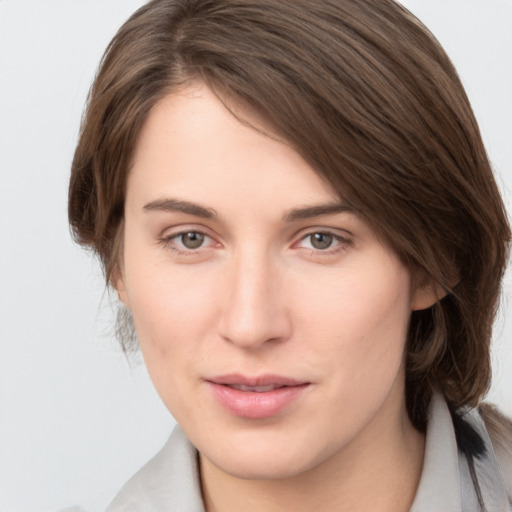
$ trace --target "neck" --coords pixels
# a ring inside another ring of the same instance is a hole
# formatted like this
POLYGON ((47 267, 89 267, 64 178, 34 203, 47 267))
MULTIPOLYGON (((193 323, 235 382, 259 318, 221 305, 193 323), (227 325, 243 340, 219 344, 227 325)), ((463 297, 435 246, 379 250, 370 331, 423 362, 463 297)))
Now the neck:
POLYGON ((308 512, 317 510, 320 503, 322 510, 360 512, 358 511, 395 512, 408 511, 412 505, 421 474, 424 450, 424 436, 415 429, 408 419, 404 403, 400 404, 395 410, 380 411, 359 435, 327 460, 310 470, 290 478, 271 480, 254 480, 244 479, 225 473, 204 457, 200 457, 203 498, 207 512, 225 512, 233 510, 243 510, 247 512, 275 512, 285 510, 293 510, 297 512, 308 512))

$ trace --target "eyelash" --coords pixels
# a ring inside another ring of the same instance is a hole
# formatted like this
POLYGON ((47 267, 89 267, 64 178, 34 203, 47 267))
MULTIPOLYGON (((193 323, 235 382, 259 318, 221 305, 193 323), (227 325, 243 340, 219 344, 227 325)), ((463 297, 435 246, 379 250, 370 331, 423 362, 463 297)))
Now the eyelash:
MULTIPOLYGON (((330 231, 317 230, 306 232, 298 241, 293 244, 293 247, 299 249, 298 245, 309 238, 315 235, 319 235, 331 237, 335 243, 334 247, 329 247, 325 249, 303 248, 310 251, 310 255, 334 255, 344 251, 353 244, 350 239, 343 237, 330 231)), ((204 231, 197 229, 190 229, 159 238, 158 242, 163 246, 172 250, 181 256, 192 256, 197 255, 200 249, 209 248, 203 244, 195 249, 189 249, 182 247, 173 246, 176 240, 188 234, 192 234, 204 236, 205 240, 210 239, 213 243, 214 239, 204 231)))
POLYGON ((313 247, 305 248, 303 249, 309 250, 311 255, 323 255, 325 256, 338 254, 346 250, 352 243, 349 239, 329 231, 315 230, 317 231, 311 231, 302 236, 299 241, 294 244, 294 247, 309 238, 309 239, 315 235, 320 235, 325 236, 332 237, 334 245, 327 248, 323 250, 321 249, 316 249, 313 247))
POLYGON ((190 234, 203 235, 205 239, 209 239, 213 241, 213 238, 203 231, 198 229, 188 229, 190 230, 185 230, 166 236, 160 238, 159 243, 165 247, 177 252, 177 255, 192 256, 197 254, 199 249, 203 249, 206 248, 202 245, 196 249, 188 249, 184 247, 179 248, 172 245, 176 240, 185 235, 190 234))

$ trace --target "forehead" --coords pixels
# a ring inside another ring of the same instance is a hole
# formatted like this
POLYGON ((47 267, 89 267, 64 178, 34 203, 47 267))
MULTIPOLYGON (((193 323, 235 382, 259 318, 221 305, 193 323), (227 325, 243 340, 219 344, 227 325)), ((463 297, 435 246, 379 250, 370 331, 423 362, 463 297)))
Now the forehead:
POLYGON ((261 205, 278 204, 285 202, 307 204, 339 199, 333 188, 288 144, 278 137, 253 114, 236 104, 227 106, 212 91, 202 84, 195 84, 168 95, 152 109, 139 137, 128 182, 128 201, 136 196, 141 200, 152 201, 166 196, 190 199, 208 204, 217 200, 227 202, 233 206, 248 207, 251 202, 261 205))

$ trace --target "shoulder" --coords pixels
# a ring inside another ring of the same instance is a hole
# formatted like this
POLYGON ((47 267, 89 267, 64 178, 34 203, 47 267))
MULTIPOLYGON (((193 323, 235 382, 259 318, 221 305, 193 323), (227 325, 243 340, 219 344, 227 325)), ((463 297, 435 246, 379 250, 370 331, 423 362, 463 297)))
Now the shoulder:
POLYGON ((512 420, 504 415, 494 406, 487 403, 482 403, 479 408, 480 415, 484 421, 496 457, 509 499, 512 503, 512 420))
POLYGON ((196 449, 190 443, 179 426, 176 426, 169 439, 161 450, 127 482, 109 506, 106 512, 159 512, 163 510, 169 510, 193 512, 204 512, 201 496, 199 480, 199 474, 196 449))

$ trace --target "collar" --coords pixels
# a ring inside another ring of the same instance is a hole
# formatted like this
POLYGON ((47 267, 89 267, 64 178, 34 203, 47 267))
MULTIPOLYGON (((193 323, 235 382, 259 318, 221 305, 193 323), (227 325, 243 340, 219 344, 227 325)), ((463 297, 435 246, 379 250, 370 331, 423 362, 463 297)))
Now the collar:
POLYGON ((176 425, 170 437, 162 449, 126 483, 109 507, 106 512, 160 512, 164 511, 205 512, 201 495, 197 451, 189 441, 180 427, 176 425))
MULTIPOLYGON (((465 457, 458 452, 457 445, 452 419, 445 400, 439 393, 435 393, 430 404, 423 469, 416 496, 410 512, 430 512, 434 511, 453 512, 476 512, 480 510, 468 463, 465 457)), ((480 434, 485 446, 485 452, 479 461, 475 459, 475 471, 480 487, 486 511, 506 512, 510 511, 508 499, 490 438, 480 415, 476 410, 467 410, 462 417, 480 434)))

